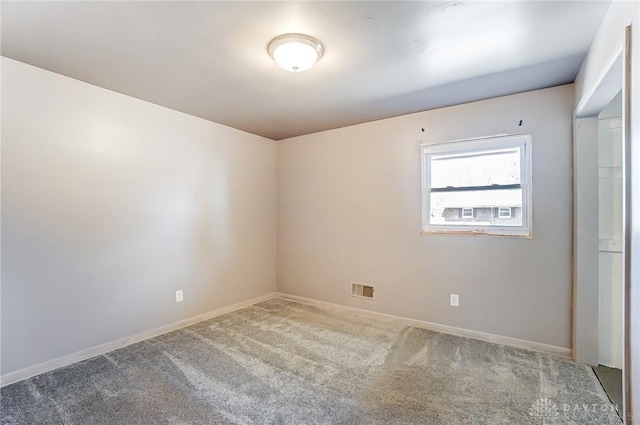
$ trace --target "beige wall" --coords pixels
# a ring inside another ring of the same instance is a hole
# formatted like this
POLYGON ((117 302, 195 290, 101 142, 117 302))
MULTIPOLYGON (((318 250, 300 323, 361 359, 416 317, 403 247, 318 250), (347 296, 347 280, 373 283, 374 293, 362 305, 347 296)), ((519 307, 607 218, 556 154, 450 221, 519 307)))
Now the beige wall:
POLYGON ((570 347, 571 315, 571 176, 573 85, 563 86, 419 113, 285 140, 278 143, 278 290, 286 293, 446 325, 532 341, 566 348, 570 347), (533 166, 533 239, 495 237, 421 235, 421 207, 420 144, 517 132, 532 134, 533 166), (376 285, 376 301, 362 300, 349 296, 352 280, 376 285), (449 307, 449 293, 460 294, 460 308, 449 307))
MULTIPOLYGON (((2 93, 2 225, 2 372, 3 374, 276 290, 276 146, 275 142, 141 101, 3 58, 2 93), (185 289, 185 301, 176 305, 174 295, 176 289, 185 289)), ((570 344, 571 279, 571 115, 574 93, 570 85, 388 119, 278 142, 277 290, 287 293, 447 325, 569 348, 570 344), (534 239, 420 235, 420 144, 523 131, 533 135, 534 239), (349 296, 351 280, 376 284, 376 301, 359 300, 349 296), (449 293, 460 293, 460 308, 449 307, 449 293)))
POLYGON ((4 58, 2 70, 2 375, 7 373, 274 291, 276 272, 276 144, 272 141, 161 107, 4 58), (184 302, 175 303, 175 290, 184 289, 184 302))

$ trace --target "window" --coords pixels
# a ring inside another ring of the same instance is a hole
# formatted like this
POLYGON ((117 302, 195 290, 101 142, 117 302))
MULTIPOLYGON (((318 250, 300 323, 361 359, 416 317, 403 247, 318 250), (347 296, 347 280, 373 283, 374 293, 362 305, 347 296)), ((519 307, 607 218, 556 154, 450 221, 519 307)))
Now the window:
POLYGON ((511 208, 504 208, 500 207, 498 210, 498 217, 502 219, 510 219, 511 217, 511 208))
POLYGON ((521 134, 451 142, 442 144, 422 145, 423 213, 423 233, 450 233, 499 235, 531 237, 531 139, 529 135, 521 134))

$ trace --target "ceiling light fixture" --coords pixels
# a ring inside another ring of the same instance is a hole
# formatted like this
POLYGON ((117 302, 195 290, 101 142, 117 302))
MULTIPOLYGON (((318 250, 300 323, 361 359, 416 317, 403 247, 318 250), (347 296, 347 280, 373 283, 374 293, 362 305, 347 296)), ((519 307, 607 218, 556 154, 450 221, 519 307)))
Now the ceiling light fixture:
POLYGON ((282 69, 291 72, 302 72, 307 70, 313 66, 322 56, 324 51, 323 45, 316 39, 310 36, 301 34, 284 34, 273 39, 268 46, 268 52, 282 69))

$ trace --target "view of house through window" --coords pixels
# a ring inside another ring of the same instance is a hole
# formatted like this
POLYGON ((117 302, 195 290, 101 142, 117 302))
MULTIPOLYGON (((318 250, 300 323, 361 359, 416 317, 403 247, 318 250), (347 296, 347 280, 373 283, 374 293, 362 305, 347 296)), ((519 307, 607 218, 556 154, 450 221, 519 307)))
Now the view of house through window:
POLYGON ((472 140, 435 145, 423 145, 423 230, 427 233, 470 231, 480 233, 530 236, 530 194, 529 151, 530 137, 526 135, 514 135, 472 140))

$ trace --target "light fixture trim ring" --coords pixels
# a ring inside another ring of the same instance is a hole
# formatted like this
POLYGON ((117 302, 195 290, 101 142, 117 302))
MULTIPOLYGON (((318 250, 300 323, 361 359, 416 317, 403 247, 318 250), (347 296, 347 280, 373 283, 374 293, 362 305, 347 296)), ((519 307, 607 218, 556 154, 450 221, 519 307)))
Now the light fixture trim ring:
POLYGON ((316 51, 318 55, 316 62, 322 58, 324 52, 324 48, 321 42, 315 38, 308 35, 296 33, 289 33, 287 34, 283 34, 274 38, 269 42, 268 47, 268 52, 272 58, 275 49, 283 44, 290 42, 294 42, 303 43, 312 46, 316 51))

